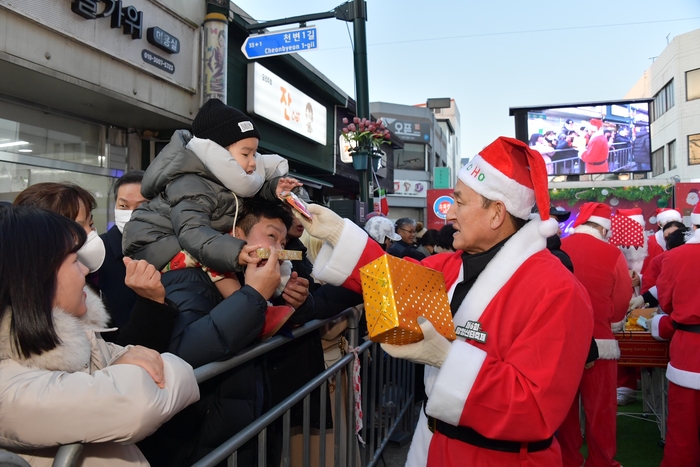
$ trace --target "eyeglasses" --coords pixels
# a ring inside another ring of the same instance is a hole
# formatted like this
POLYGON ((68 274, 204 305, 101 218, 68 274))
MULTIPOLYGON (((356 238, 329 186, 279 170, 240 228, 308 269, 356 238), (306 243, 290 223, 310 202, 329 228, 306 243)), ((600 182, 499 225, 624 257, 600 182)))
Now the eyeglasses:
POLYGON ((402 230, 410 235, 415 235, 416 233, 416 231, 414 230, 409 230, 402 228, 398 228, 398 230, 402 230))

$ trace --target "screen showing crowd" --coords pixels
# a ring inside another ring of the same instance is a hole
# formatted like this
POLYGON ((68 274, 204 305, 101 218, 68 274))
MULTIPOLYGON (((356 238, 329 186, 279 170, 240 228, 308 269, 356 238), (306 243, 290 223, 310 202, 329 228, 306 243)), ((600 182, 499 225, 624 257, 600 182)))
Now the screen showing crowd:
POLYGON ((539 152, 545 161, 548 174, 552 175, 647 172, 652 171, 651 162, 651 149, 649 129, 649 102, 627 102, 591 104, 582 106, 541 109, 528 111, 528 122, 529 146, 539 152))

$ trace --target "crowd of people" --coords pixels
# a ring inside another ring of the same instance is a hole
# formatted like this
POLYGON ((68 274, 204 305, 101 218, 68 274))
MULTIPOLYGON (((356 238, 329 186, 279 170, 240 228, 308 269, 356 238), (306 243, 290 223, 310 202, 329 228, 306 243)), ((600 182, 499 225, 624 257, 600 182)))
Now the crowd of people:
MULTIPOLYGON (((389 355, 415 362, 424 373, 423 404, 406 465, 414 466, 582 466, 579 394, 586 414, 587 466, 615 466, 616 404, 620 402, 621 380, 635 378, 616 368, 620 352, 612 331, 631 309, 655 304, 663 311, 648 322, 653 336, 671 340, 668 432, 663 467, 699 464, 700 367, 695 356, 700 323, 692 273, 700 257, 698 233, 685 243, 686 228, 673 212, 659 213, 660 230, 643 249, 620 249, 610 244, 612 209, 601 203, 586 203, 574 224, 574 234, 560 241, 559 225, 570 213, 550 206, 547 188, 547 166, 540 153, 520 141, 501 136, 460 169, 445 227, 435 231, 408 217, 392 221, 381 214, 369 215, 363 228, 310 200, 282 157, 257 155, 260 134, 251 118, 217 100, 209 100, 195 117, 192 133, 181 129, 145 172, 128 172, 114 184, 115 225, 100 236, 93 227, 94 196, 71 183, 41 183, 30 186, 0 212, 0 446, 18 452, 33 465, 49 465, 59 444, 87 443, 80 460, 82 466, 189 466, 325 370, 324 341, 343 342, 315 331, 197 386, 192 368, 227 358, 254 343, 317 318, 329 318, 363 302, 359 268, 387 253, 444 273, 457 339, 451 342, 437 332, 430 321, 419 319, 424 340, 406 345, 381 344, 389 355), (284 201, 292 192, 305 202, 310 218, 284 201), (300 252, 300 259, 280 259, 283 250, 300 252)), ((281 420, 268 428, 268 465, 281 465, 283 440, 281 420)), ((313 392, 310 427, 321 428, 320 405, 331 407, 330 395, 313 392)), ((253 440, 238 450, 238 465, 255 465, 261 447, 253 440)), ((300 404, 291 409, 291 427, 301 427, 304 418, 300 404)), ((700 223, 700 210, 691 217, 695 230, 700 223)), ((638 220, 636 211, 616 213, 638 220)), ((292 449, 293 466, 303 457, 292 449)), ((332 431, 335 421, 330 417, 325 428, 332 431)))
POLYGON ((586 163, 586 173, 604 173, 620 167, 610 167, 609 162, 610 151, 629 149, 631 160, 637 159, 648 166, 650 154, 650 146, 648 124, 642 124, 630 126, 622 124, 606 123, 599 119, 576 122, 572 119, 567 119, 558 132, 551 129, 531 134, 529 140, 529 146, 541 154, 545 162, 549 176, 556 173, 552 158, 557 151, 575 150, 580 160, 586 163))

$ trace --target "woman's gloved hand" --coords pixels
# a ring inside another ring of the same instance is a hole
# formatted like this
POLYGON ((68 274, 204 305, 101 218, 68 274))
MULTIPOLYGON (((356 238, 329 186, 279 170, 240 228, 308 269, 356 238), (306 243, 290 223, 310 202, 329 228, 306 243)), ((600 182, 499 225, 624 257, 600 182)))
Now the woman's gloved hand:
POLYGON ((645 302, 644 297, 640 295, 632 298, 629 303, 628 310, 629 311, 636 309, 643 308, 645 304, 645 302))
POLYGON ((335 247, 337 244, 344 227, 344 220, 334 212, 327 208, 317 204, 308 204, 307 208, 312 217, 311 221, 295 210, 293 210, 294 215, 300 220, 303 226, 311 236, 327 242, 335 247))
POLYGON ((450 341, 436 331, 432 323, 427 320, 422 321, 419 317, 419 325, 424 335, 424 339, 422 341, 410 344, 402 345, 380 344, 383 350, 393 357, 405 359, 417 363, 430 365, 439 368, 444 362, 450 350, 451 345, 450 341))

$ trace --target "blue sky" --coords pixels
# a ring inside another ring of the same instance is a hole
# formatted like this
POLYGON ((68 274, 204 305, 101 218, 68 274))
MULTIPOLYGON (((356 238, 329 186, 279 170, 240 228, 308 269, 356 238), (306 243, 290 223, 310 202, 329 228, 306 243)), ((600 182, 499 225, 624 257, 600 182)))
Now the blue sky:
MULTIPOLYGON (((509 107, 607 100, 622 98, 665 47, 675 36, 700 28, 700 0, 583 1, 495 0, 477 2, 464 0, 435 0, 431 2, 412 0, 368 0, 368 59, 370 100, 411 105, 425 102, 427 98, 450 97, 455 99, 461 114, 461 157, 470 157, 499 135, 514 136, 513 119, 507 115, 509 107)), ((318 29, 319 49, 301 55, 351 96, 355 96, 351 39, 353 24, 329 19, 314 22, 318 29)), ((339 0, 309 0, 302 2, 275 0, 232 0, 253 18, 262 21, 331 10, 343 2, 339 0)))

